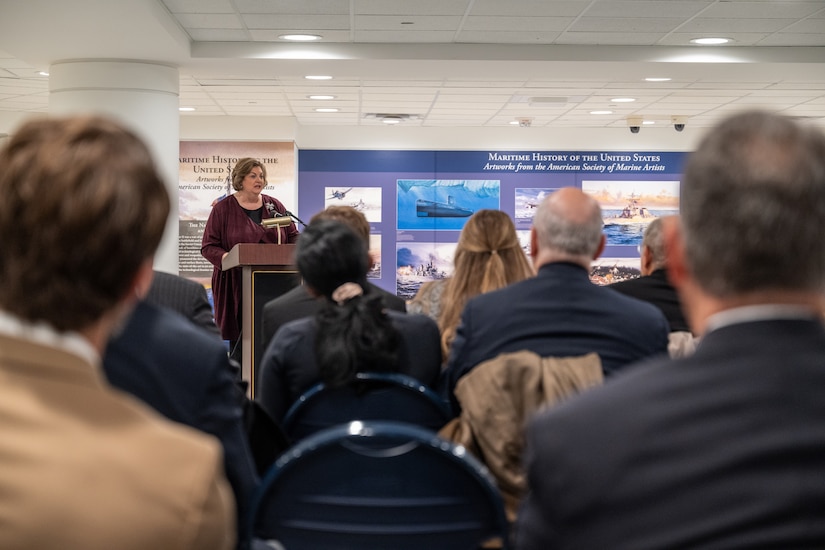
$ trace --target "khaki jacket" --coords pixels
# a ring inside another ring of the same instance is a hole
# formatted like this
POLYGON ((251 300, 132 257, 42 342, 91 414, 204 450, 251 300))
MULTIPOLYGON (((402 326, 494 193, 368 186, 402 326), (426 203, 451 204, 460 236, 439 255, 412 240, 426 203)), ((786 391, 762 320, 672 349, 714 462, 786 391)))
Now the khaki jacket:
POLYGON ((531 416, 541 409, 554 405, 573 394, 602 383, 603 377, 599 356, 595 353, 577 357, 543 358, 528 350, 500 355, 477 366, 459 380, 454 393, 462 408, 462 414, 442 428, 439 435, 464 446, 485 464, 495 478, 504 499, 508 518, 513 522, 520 501, 526 491, 525 473, 522 466, 524 447, 524 429, 531 416))
POLYGON ((70 352, 0 334, 0 526, 0 548, 7 550, 149 550, 221 550, 233 548, 236 536, 233 495, 223 473, 222 452, 217 440, 163 419, 140 402, 108 386, 98 368, 70 352))

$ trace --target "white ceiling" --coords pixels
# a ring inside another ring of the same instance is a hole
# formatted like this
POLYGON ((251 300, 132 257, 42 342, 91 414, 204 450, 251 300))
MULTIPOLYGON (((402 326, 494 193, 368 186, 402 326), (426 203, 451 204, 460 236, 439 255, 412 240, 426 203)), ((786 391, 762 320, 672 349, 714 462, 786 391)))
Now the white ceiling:
POLYGON ((627 117, 639 117, 669 125, 673 115, 686 116, 690 126, 706 127, 730 111, 750 107, 764 107, 825 124, 825 0, 140 0, 0 0, 0 112, 47 112, 49 78, 36 74, 58 60, 89 58, 143 59, 173 64, 180 70, 180 104, 197 110, 180 116, 292 116, 299 125, 360 126, 382 124, 376 114, 410 115, 403 125, 433 127, 493 127, 528 118, 533 127, 616 127, 628 125, 627 117), (288 44, 277 37, 290 31, 323 35, 320 43, 288 44), (689 45, 689 39, 711 35, 734 39, 732 45, 713 47, 689 45), (312 74, 332 75, 333 80, 312 82, 303 77, 312 74), (334 94, 335 99, 322 101, 307 99, 310 94, 334 94), (668 82, 647 83, 644 77, 670 77, 668 82), (630 96, 637 101, 618 105, 611 99, 630 96), (340 109, 335 113, 316 113, 321 106, 340 109), (613 110, 611 115, 591 115, 591 110, 613 110))

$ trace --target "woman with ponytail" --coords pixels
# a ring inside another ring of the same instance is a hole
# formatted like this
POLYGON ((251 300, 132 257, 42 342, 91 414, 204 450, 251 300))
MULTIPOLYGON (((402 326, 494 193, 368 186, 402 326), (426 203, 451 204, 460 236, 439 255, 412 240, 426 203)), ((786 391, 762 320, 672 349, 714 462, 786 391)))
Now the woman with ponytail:
POLYGON ((440 371, 441 357, 438 326, 424 315, 409 315, 384 309, 380 294, 364 294, 370 261, 366 243, 352 228, 339 221, 320 219, 311 223, 300 235, 296 250, 295 262, 309 292, 324 299, 324 305, 315 315, 287 323, 276 332, 261 361, 260 384, 256 399, 274 420, 280 421, 293 402, 318 381, 333 386, 343 385, 355 378, 358 372, 397 372, 409 375, 428 386, 434 386, 440 371))
POLYGON ((508 214, 498 210, 484 209, 477 212, 470 217, 461 232, 454 256, 454 272, 450 278, 428 284, 427 288, 422 288, 407 308, 411 312, 428 313, 437 320, 441 335, 442 357, 446 362, 464 304, 471 298, 483 293, 498 289, 533 276, 534 272, 519 242, 514 225, 508 214))

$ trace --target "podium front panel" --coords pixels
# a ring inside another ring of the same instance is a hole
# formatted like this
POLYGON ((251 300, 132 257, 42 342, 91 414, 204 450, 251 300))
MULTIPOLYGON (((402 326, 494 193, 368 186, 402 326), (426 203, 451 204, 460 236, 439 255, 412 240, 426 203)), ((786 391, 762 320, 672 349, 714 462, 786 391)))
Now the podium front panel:
POLYGON ((263 338, 262 315, 264 305, 271 300, 280 296, 300 284, 300 276, 297 271, 275 271, 263 268, 252 271, 252 291, 251 302, 253 307, 251 324, 252 328, 251 357, 250 390, 251 396, 255 398, 258 379, 259 366, 267 345, 263 338))

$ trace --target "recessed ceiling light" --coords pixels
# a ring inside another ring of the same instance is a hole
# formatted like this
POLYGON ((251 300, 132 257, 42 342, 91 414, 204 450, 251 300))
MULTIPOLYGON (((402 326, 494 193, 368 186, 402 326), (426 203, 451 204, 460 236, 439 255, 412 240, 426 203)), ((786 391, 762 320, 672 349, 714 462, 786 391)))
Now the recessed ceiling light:
POLYGON ((197 110, 193 107, 179 107, 179 111, 184 112, 189 112, 197 110))
POLYGON ((518 125, 520 124, 518 120, 514 120, 509 122, 510 125, 518 125))
POLYGON ((337 97, 333 95, 309 95, 308 98, 314 100, 329 100, 334 99, 337 97))
POLYGON ((690 42, 695 44, 702 45, 716 45, 725 44, 731 42, 731 39, 718 37, 709 37, 707 38, 699 38, 690 40, 690 42))
POLYGON ((591 111, 590 114, 595 115, 606 115, 613 114, 613 111, 609 110, 594 110, 596 111, 591 111))
POLYGON ((289 41, 301 41, 301 42, 322 40, 322 36, 318 35, 310 34, 285 34, 280 36, 277 38, 289 41))
POLYGON ((644 125, 654 125, 655 123, 655 121, 651 120, 645 120, 641 123, 644 125))
POLYGON ((392 125, 398 124, 402 122, 402 118, 399 116, 385 116, 381 119, 382 123, 392 125))
POLYGON ((40 71, 37 73, 41 76, 49 76, 49 72, 45 71, 40 71))
POLYGON ((304 77, 306 78, 304 79, 313 80, 328 80, 332 79, 332 76, 324 75, 309 75, 304 77))
POLYGON ((337 112, 340 110, 336 108, 316 108, 315 110, 316 112, 325 113, 332 113, 337 112))
POLYGON ((672 78, 664 77, 648 77, 644 79, 646 80, 644 81, 651 82, 664 82, 672 80, 670 79, 672 78))
POLYGON ((636 98, 620 97, 618 98, 614 98, 610 100, 611 102, 618 103, 627 103, 636 101, 636 98))

